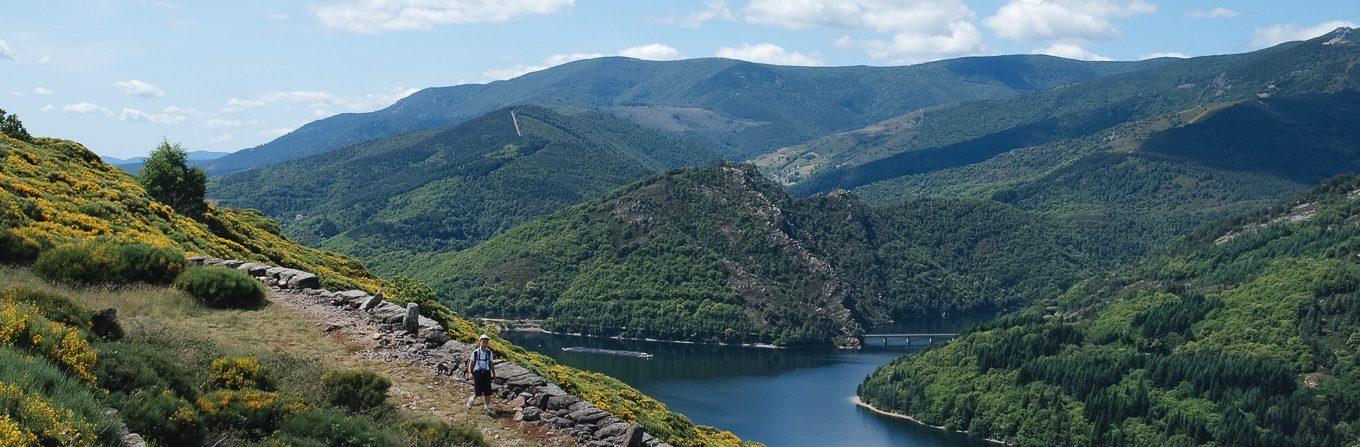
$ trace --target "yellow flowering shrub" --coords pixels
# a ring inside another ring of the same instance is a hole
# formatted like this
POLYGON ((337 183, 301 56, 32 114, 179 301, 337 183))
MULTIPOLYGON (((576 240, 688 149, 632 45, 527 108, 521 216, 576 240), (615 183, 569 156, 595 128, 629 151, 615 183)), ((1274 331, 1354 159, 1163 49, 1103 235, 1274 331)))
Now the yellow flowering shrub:
POLYGON ((4 441, 3 446, 56 445, 75 447, 94 446, 97 440, 97 429, 94 425, 79 419, 72 411, 55 406, 47 402, 39 395, 28 393, 15 386, 0 382, 0 408, 7 412, 0 421, 0 441, 4 441))
POLYGON ((215 386, 232 390, 257 389, 269 389, 270 385, 266 370, 256 357, 247 357, 243 358, 219 358, 214 360, 211 365, 210 382, 215 386))
POLYGON ((306 405, 294 396, 281 394, 276 392, 253 390, 218 390, 201 396, 195 403, 198 412, 209 425, 224 426, 248 430, 268 431, 276 428, 277 424, 288 417, 306 410, 306 405))
POLYGON ((50 138, 37 138, 31 143, 0 137, 0 154, 5 154, 0 164, 0 229, 9 231, 16 239, 42 247, 101 236, 119 243, 138 243, 158 247, 174 247, 188 253, 282 265, 314 272, 330 287, 378 290, 383 284, 371 275, 359 261, 337 254, 300 245, 281 236, 276 223, 257 211, 210 207, 199 220, 175 213, 173 209, 152 199, 131 175, 105 163, 78 143, 50 138))
POLYGON ((25 303, 11 302, 0 302, 0 343, 35 352, 42 355, 72 374, 88 383, 94 383, 95 377, 92 372, 96 361, 96 354, 80 330, 63 324, 49 321, 34 307, 25 303))

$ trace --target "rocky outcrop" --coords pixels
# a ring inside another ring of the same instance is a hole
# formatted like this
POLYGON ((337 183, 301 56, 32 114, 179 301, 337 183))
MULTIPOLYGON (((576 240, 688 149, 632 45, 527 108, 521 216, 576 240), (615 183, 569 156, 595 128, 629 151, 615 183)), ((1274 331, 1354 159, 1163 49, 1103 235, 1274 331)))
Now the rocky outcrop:
MULTIPOLYGON (((419 307, 413 303, 404 306, 383 299, 381 293, 373 294, 360 290, 332 291, 320 289, 315 275, 297 270, 215 258, 196 257, 189 260, 196 265, 219 265, 246 271, 270 287, 274 293, 285 293, 303 297, 312 304, 332 306, 343 311, 346 318, 376 326, 379 332, 373 336, 378 344, 394 352, 392 359, 424 365, 437 374, 448 376, 455 380, 464 381, 466 364, 474 345, 452 339, 447 330, 436 321, 419 315, 419 307)), ((492 387, 513 414, 513 421, 537 424, 572 435, 581 445, 593 447, 615 446, 632 447, 671 447, 660 440, 646 433, 641 426, 624 420, 566 391, 523 366, 500 359, 495 365, 496 375, 492 387)), ((344 326, 345 322, 331 321, 325 324, 336 328, 344 326)))

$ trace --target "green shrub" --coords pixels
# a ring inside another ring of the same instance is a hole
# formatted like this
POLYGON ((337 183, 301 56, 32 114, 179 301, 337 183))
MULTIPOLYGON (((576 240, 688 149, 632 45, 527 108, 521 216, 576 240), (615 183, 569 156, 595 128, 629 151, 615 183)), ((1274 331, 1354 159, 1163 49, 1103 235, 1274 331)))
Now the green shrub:
POLYGON ((130 430, 139 434, 155 445, 172 446, 183 446, 201 445, 207 432, 203 419, 196 411, 193 405, 168 390, 153 387, 129 393, 115 392, 110 394, 108 399, 112 406, 117 409, 130 430))
POLYGON ((328 372, 321 377, 324 398, 333 405, 355 412, 361 412, 384 407, 386 403, 387 393, 392 383, 388 379, 374 372, 365 370, 342 370, 328 372))
MULTIPOLYGON (((0 413, 18 424, 18 429, 38 435, 38 445, 90 445, 72 442, 62 443, 61 438, 82 437, 87 440, 99 430, 113 426, 117 419, 105 413, 106 407, 97 391, 47 360, 24 351, 0 344, 0 413), (54 419, 46 407, 62 413, 71 412, 54 419)), ((7 445, 4 437, 0 435, 0 445, 7 445)))
POLYGON ((93 312, 63 295, 46 292, 20 285, 0 291, 0 302, 18 302, 29 303, 41 311, 44 317, 50 320, 76 327, 88 329, 93 316, 93 312))
POLYGON ((33 272, 50 281, 80 285, 97 285, 117 282, 122 279, 123 269, 122 259, 117 246, 102 240, 89 239, 73 243, 58 245, 39 254, 32 267, 33 272))
POLYGON ((175 286, 185 292, 204 305, 217 308, 245 308, 257 306, 263 303, 265 296, 265 287, 243 271, 217 266, 208 267, 191 267, 176 279, 175 286))
POLYGON ((405 422, 401 426, 401 431, 408 439, 410 447, 482 447, 488 445, 483 438, 481 433, 472 427, 463 425, 454 425, 441 420, 425 419, 418 419, 405 422))
POLYGON ((243 358, 219 358, 214 360, 211 365, 211 373, 209 379, 212 385, 223 388, 235 390, 254 389, 268 390, 272 388, 272 382, 268 376, 268 371, 259 361, 257 357, 245 357, 243 358))
POLYGON ((169 247, 153 247, 141 244, 133 244, 120 247, 120 255, 124 266, 123 277, 128 281, 156 284, 171 284, 187 267, 187 262, 183 252, 175 248, 169 247))
POLYGON ((278 429, 281 422, 292 416, 305 411, 307 407, 296 397, 275 392, 255 390, 218 390, 200 396, 196 401, 196 408, 210 428, 242 430, 255 437, 261 437, 278 429))
POLYGON ((379 447, 400 445, 387 435, 373 422, 367 418, 349 416, 341 411, 333 409, 312 408, 287 418, 283 421, 274 437, 275 442, 286 445, 300 445, 305 446, 316 445, 332 447, 379 447))
POLYGON ((0 228, 0 263, 13 264, 29 263, 35 260, 39 253, 39 247, 35 244, 27 240, 16 235, 11 230, 0 228))
POLYGON ((149 345, 125 343, 105 343, 98 346, 98 356, 95 369, 99 387, 110 391, 131 393, 143 389, 172 390, 176 395, 189 399, 197 398, 198 393, 190 378, 177 361, 170 359, 163 351, 149 345))

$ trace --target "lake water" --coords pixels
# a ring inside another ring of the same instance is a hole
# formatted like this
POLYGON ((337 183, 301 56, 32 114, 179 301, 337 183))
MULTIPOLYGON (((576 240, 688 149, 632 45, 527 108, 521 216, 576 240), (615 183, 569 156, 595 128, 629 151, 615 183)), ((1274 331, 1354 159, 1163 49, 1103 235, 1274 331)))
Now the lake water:
MULTIPOLYGON (((957 433, 950 433, 875 413, 853 404, 856 388, 868 374, 895 358, 924 346, 907 347, 899 342, 886 348, 877 343, 857 353, 825 349, 785 349, 781 350, 603 339, 538 333, 506 333, 505 339, 552 357, 563 364, 616 377, 668 405, 672 410, 686 415, 695 422, 731 431, 744 439, 763 443, 770 447, 857 446, 900 446, 995 447, 987 442, 957 433), (583 353, 563 352, 561 348, 574 346, 641 351, 655 355, 649 359, 583 353)), ((955 332, 983 318, 973 317, 947 321, 907 322, 880 331, 923 333, 955 332)))

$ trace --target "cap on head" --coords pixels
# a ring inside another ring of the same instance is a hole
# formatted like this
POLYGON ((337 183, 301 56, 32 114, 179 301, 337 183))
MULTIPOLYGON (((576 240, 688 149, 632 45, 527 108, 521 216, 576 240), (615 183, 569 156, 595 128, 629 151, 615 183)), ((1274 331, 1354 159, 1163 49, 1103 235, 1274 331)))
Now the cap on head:
POLYGON ((491 338, 487 335, 485 334, 481 334, 479 338, 481 340, 488 340, 491 338))

